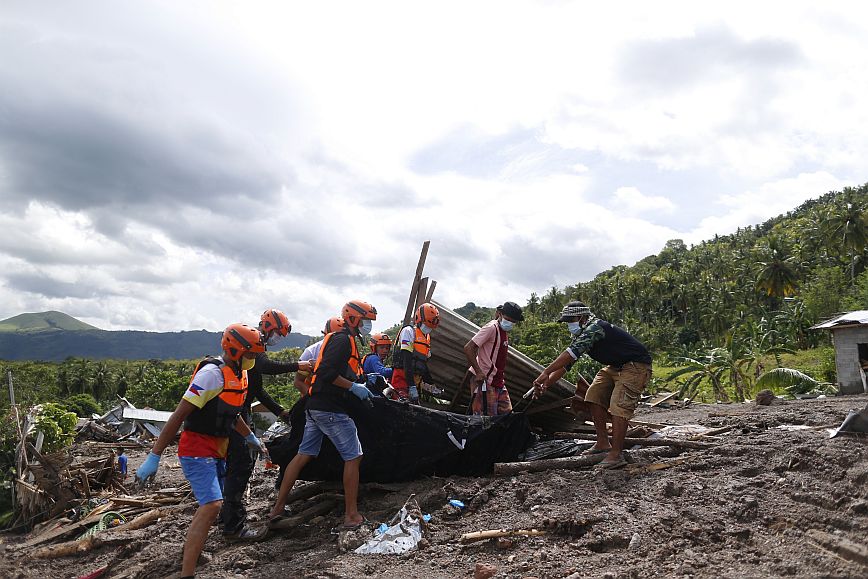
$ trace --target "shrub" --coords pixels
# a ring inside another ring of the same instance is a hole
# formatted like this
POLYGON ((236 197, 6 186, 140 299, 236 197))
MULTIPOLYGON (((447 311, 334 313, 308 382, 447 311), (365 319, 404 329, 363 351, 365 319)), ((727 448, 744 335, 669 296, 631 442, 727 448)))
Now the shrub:
POLYGON ((94 414, 102 414, 102 408, 92 395, 88 394, 76 394, 63 401, 69 411, 75 413, 78 417, 89 418, 94 414))

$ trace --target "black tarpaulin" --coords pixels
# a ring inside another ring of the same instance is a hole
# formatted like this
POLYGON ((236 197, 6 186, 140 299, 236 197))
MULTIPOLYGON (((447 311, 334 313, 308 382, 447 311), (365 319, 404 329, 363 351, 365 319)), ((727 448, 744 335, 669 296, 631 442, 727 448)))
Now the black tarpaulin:
MULTIPOLYGON (((398 482, 432 475, 445 476, 452 475, 475 476, 490 474, 494 463, 514 461, 534 441, 526 416, 517 413, 496 417, 469 416, 440 411, 379 398, 373 398, 373 409, 352 398, 349 413, 356 423, 364 454, 360 475, 362 482, 398 482)), ((267 444, 273 462, 280 465, 282 471, 298 450, 304 430, 305 415, 303 399, 291 408, 291 432, 267 444)), ((331 442, 325 437, 320 455, 301 472, 301 480, 342 480, 343 462, 331 442)))

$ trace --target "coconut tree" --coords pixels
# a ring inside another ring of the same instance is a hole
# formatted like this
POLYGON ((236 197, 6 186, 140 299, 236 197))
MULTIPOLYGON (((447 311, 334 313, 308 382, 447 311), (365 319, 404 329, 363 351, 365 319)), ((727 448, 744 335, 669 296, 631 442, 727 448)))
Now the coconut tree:
POLYGON ((849 255, 851 282, 855 282, 856 272, 856 265, 868 245, 868 212, 862 207, 851 203, 847 203, 842 206, 838 206, 827 214, 821 226, 825 238, 831 247, 841 249, 849 255))
POLYGON ((793 257, 786 255, 786 251, 780 238, 772 235, 769 239, 766 251, 766 259, 758 264, 761 268, 756 281, 757 289, 763 291, 767 297, 772 298, 773 306, 777 304, 778 300, 793 295, 798 287, 798 277, 793 257))

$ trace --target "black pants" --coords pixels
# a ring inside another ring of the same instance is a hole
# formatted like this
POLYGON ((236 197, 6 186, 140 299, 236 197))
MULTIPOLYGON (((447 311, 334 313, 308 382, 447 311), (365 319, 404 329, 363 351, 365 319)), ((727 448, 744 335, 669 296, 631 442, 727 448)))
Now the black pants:
POLYGON ((246 510, 244 506, 244 494, 255 465, 255 461, 248 445, 244 438, 233 430, 230 434, 226 465, 226 477, 224 483, 224 499, 221 514, 224 533, 231 534, 237 532, 246 521, 246 510))

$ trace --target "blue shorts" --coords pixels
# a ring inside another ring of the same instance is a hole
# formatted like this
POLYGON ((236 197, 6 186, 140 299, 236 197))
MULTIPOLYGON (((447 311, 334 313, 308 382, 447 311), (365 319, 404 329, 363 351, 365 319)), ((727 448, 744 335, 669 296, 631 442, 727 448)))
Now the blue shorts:
POLYGON ((305 428, 302 441, 297 454, 317 456, 320 451, 324 434, 328 437, 334 445, 345 462, 358 458, 363 454, 355 423, 347 414, 313 410, 307 410, 305 428))
POLYGON ((204 505, 211 502, 223 500, 223 486, 225 475, 225 460, 208 457, 196 457, 180 456, 179 460, 185 477, 189 482, 199 505, 204 505))

